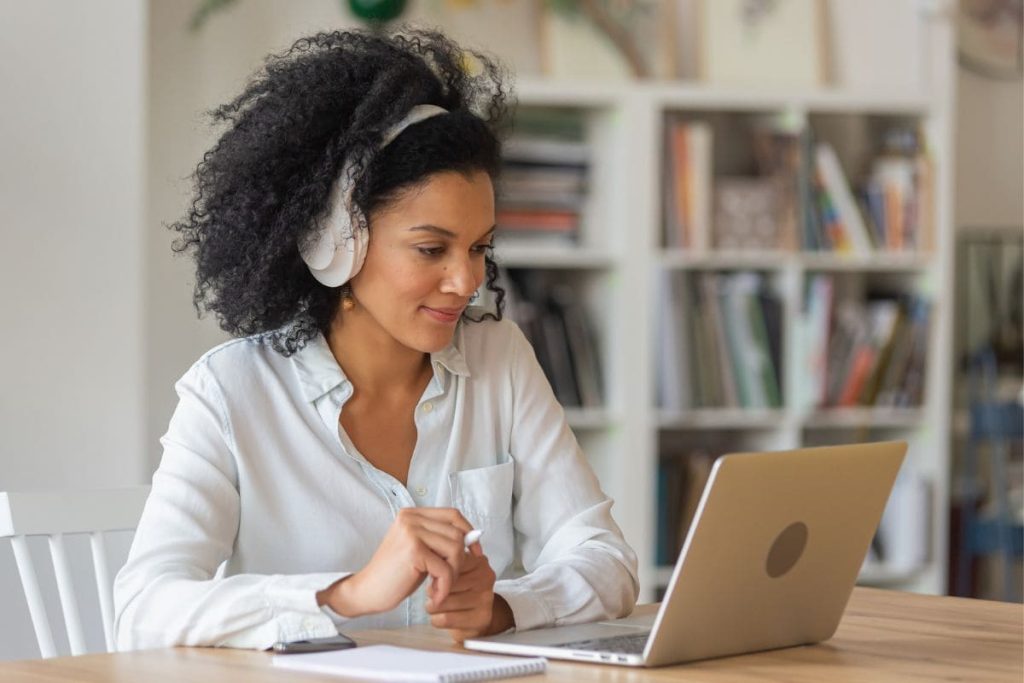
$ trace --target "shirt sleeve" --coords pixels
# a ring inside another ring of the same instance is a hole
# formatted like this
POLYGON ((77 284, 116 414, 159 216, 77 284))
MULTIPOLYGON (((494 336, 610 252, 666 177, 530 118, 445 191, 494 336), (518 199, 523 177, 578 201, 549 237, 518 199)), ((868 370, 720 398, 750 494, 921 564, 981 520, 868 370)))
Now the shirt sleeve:
POLYGON ((219 567, 231 556, 239 522, 239 494, 230 428, 224 417, 221 389, 209 370, 201 360, 175 385, 180 399, 162 443, 164 451, 125 566, 120 571, 114 584, 115 630, 118 650, 182 645, 265 649, 276 642, 336 635, 335 621, 317 605, 316 593, 349 574, 345 573, 282 575, 239 574, 228 577, 217 576, 219 567))
POLYGON ((507 601, 513 613, 517 630, 621 617, 632 611, 638 597, 637 559, 611 515, 612 501, 601 491, 597 478, 585 459, 533 351, 521 332, 516 327, 512 366, 513 404, 511 455, 516 463, 514 489, 515 503, 513 517, 521 562, 527 573, 519 578, 496 581, 495 592, 507 601))

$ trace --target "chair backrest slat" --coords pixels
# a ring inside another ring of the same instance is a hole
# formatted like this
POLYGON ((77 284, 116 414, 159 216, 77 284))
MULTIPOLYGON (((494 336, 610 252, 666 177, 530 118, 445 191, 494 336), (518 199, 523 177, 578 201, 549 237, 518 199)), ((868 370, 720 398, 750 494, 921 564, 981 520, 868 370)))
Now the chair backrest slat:
POLYGON ((114 652, 113 626, 112 587, 107 561, 106 549, 103 532, 92 532, 90 536, 90 543, 92 552, 95 578, 100 607, 107 652, 114 652))
POLYGON ((86 654, 86 649, 84 635, 78 609, 78 603, 67 558, 63 535, 58 533, 50 535, 48 539, 50 547, 52 561, 70 647, 72 655, 86 654))
POLYGON ((117 489, 32 492, 0 492, 0 538, 10 537, 41 655, 45 657, 57 657, 52 633, 27 541, 27 536, 47 536, 63 615, 72 655, 85 654, 86 646, 79 610, 63 536, 69 534, 88 533, 107 652, 114 652, 112 592, 111 575, 107 561, 104 532, 135 530, 149 492, 148 485, 117 489))
POLYGON ((32 560, 30 555, 26 536, 11 536, 12 546, 16 563, 28 606, 33 626, 42 657, 49 658, 57 656, 52 633, 32 560))

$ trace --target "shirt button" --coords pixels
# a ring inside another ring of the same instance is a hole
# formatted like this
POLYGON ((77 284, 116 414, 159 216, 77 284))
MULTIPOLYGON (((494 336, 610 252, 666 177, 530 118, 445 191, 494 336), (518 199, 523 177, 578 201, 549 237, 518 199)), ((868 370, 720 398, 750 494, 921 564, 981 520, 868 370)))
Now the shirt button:
POLYGON ((433 404, 429 402, 422 404, 422 410, 427 413, 431 412, 433 408, 433 404))
POLYGON ((427 491, 426 487, 422 486, 417 486, 415 489, 415 493, 416 495, 421 497, 426 495, 427 491))

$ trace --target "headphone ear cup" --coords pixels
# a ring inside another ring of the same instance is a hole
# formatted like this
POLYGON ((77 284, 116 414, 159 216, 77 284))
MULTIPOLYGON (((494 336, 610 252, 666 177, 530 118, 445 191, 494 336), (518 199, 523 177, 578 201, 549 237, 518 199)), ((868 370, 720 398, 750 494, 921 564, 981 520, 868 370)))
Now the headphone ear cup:
POLYGON ((333 257, 328 265, 323 268, 314 268, 309 265, 309 270, 316 280, 329 287, 337 287, 346 283, 359 272, 365 260, 369 242, 368 230, 358 228, 350 238, 342 240, 335 248, 333 257))

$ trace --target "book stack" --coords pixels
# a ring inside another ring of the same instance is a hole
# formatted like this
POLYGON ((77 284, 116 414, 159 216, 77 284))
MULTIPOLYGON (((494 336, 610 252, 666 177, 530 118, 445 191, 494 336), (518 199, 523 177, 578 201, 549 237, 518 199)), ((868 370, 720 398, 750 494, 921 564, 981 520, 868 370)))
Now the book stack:
POLYGON ((664 238, 666 247, 700 251, 706 250, 710 244, 712 181, 712 127, 707 121, 669 120, 666 127, 665 160, 664 224, 665 228, 664 238))
POLYGON ((780 408, 783 404, 781 385, 781 301, 770 289, 762 274, 754 272, 729 273, 666 274, 666 281, 662 282, 663 302, 660 359, 663 371, 659 373, 659 403, 664 410, 674 411, 696 408, 742 408, 759 409, 780 408))
POLYGON ((559 402, 565 407, 598 408, 603 405, 603 384, 597 342, 588 317, 572 285, 552 279, 548 272, 522 269, 511 269, 502 273, 501 284, 506 290, 506 316, 518 324, 533 347, 537 358, 559 402))
POLYGON ((504 164, 497 188, 497 222, 499 239, 516 242, 572 245, 577 241, 583 208, 586 200, 590 148, 585 140, 581 117, 561 111, 531 111, 518 116, 515 130, 503 149, 504 164))
POLYGON ((835 301, 833 276, 818 273, 808 283, 804 311, 805 348, 808 365, 808 393, 804 400, 808 407, 824 408, 866 406, 913 407, 922 405, 929 325, 930 303, 919 295, 905 294, 870 298, 867 302, 847 299, 835 301))
POLYGON ((861 188, 853 190, 833 147, 826 142, 813 144, 809 130, 804 137, 804 153, 811 161, 805 164, 804 195, 808 202, 804 211, 804 248, 862 255, 878 251, 902 251, 923 250, 931 247, 932 221, 932 198, 933 174, 930 159, 919 144, 919 136, 912 131, 894 130, 886 134, 883 152, 872 161, 869 175, 861 188))
POLYGON ((930 250, 932 246, 933 171, 930 158, 920 143, 920 137, 915 131, 896 129, 886 135, 883 153, 874 159, 869 177, 860 197, 862 207, 874 231, 875 243, 889 251, 930 250))

